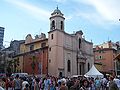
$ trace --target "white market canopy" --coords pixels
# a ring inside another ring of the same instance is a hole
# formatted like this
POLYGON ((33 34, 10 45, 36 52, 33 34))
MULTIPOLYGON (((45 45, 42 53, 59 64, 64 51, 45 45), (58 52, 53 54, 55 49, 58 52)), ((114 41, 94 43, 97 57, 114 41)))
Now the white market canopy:
POLYGON ((103 74, 98 71, 94 65, 93 65, 91 69, 84 75, 86 76, 96 78, 96 77, 101 78, 105 77, 104 76, 103 74))

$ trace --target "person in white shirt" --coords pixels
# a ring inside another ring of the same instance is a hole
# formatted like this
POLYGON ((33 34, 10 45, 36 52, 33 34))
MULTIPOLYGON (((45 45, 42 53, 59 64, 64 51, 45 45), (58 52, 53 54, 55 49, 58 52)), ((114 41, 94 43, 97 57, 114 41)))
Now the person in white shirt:
POLYGON ((1 87, 0 85, 0 90, 5 90, 1 87))
POLYGON ((46 77, 44 81, 44 90, 49 90, 51 81, 49 76, 46 76, 46 77))
POLYGON ((119 89, 120 90, 120 81, 116 76, 113 81, 116 83, 119 89))
POLYGON ((28 80, 27 82, 26 78, 23 78, 22 86, 22 90, 24 90, 24 89, 27 83, 29 86, 28 80))
POLYGON ((108 81, 106 78, 104 78, 101 80, 102 88, 104 90, 106 90, 107 85, 108 81))

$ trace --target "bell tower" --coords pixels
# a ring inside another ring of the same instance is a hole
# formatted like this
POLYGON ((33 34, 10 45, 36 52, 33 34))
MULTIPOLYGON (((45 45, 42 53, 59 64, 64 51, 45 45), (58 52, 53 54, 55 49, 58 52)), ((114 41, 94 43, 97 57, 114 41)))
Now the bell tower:
POLYGON ((64 30, 64 22, 65 18, 62 16, 64 16, 58 8, 58 5, 57 7, 53 12, 51 15, 50 20, 50 31, 57 30, 65 31, 64 30))
POLYGON ((50 19, 49 17, 50 21, 50 31, 48 33, 48 37, 49 49, 48 64, 49 69, 48 67, 48 73, 51 75, 59 76, 60 74, 60 76, 64 75, 64 69, 65 71, 64 66, 64 59, 63 55, 64 57, 63 53, 64 41, 64 22, 65 18, 64 18, 62 13, 61 12, 58 8, 58 6, 52 13, 50 19))

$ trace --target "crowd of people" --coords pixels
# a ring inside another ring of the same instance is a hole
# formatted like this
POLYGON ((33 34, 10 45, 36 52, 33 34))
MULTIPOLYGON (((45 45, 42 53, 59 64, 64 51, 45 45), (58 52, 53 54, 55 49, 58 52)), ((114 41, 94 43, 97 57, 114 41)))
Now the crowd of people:
POLYGON ((105 78, 102 78, 102 79, 98 77, 95 78, 91 77, 86 77, 82 76, 69 78, 67 77, 58 77, 60 78, 56 77, 47 75, 43 78, 33 76, 27 77, 19 77, 19 75, 16 75, 16 77, 9 77, 1 78, 0 81, 0 90, 120 90, 120 81, 117 77, 109 76, 105 78))

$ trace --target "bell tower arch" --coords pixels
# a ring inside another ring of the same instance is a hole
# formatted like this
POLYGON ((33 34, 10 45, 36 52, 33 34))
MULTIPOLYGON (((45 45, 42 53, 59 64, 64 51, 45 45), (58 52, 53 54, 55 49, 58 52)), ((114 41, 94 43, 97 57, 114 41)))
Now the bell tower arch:
POLYGON ((58 6, 53 12, 51 15, 50 20, 50 31, 57 30, 55 29, 59 30, 64 31, 64 22, 65 18, 62 16, 64 16, 58 8, 58 6))

